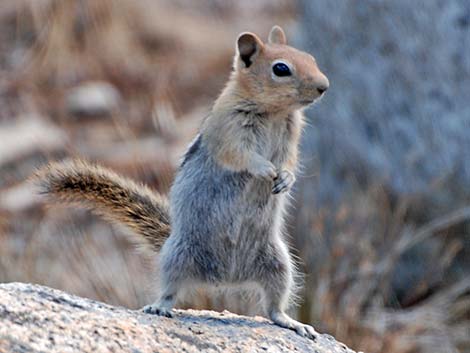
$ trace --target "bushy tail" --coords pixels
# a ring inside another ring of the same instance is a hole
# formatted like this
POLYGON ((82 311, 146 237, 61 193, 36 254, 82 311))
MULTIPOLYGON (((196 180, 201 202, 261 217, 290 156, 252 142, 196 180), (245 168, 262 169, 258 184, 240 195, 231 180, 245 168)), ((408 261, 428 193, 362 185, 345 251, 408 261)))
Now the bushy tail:
POLYGON ((120 176, 108 169, 79 160, 66 160, 68 161, 50 163, 36 172, 34 178, 42 193, 66 203, 79 205, 90 209, 112 223, 118 223, 124 225, 140 237, 144 244, 149 246, 153 250, 157 251, 161 246, 170 233, 170 223, 168 202, 166 198, 144 186, 124 177, 120 176))

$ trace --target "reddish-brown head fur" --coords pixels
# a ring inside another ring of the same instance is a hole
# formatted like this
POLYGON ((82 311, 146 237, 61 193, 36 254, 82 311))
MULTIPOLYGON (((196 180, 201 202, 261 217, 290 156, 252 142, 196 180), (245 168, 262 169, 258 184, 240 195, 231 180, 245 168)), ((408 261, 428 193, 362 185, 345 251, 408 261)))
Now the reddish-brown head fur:
POLYGON ((235 71, 233 76, 240 94, 250 99, 265 111, 273 111, 296 110, 312 103, 323 94, 329 86, 329 82, 327 78, 319 69, 314 58, 309 54, 298 50, 287 45, 286 37, 280 26, 274 26, 269 35, 268 43, 263 43, 256 34, 248 32, 240 34, 237 41, 237 52, 234 63, 235 71), (277 75, 274 67, 278 63, 284 70, 282 76, 277 75))

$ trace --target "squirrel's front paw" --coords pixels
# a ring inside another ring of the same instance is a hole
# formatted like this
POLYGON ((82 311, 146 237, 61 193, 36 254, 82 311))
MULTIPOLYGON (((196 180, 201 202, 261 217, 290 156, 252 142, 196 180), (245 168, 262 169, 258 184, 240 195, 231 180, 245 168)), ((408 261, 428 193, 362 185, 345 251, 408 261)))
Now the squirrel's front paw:
POLYGON ((255 177, 269 179, 273 179, 276 177, 277 171, 276 173, 276 168, 270 161, 266 160, 258 160, 250 169, 249 167, 249 172, 255 176, 255 177))
POLYGON ((274 184, 272 189, 272 193, 275 194, 281 193, 290 190, 295 181, 295 175, 291 172, 288 170, 283 170, 275 177, 274 182, 274 184))

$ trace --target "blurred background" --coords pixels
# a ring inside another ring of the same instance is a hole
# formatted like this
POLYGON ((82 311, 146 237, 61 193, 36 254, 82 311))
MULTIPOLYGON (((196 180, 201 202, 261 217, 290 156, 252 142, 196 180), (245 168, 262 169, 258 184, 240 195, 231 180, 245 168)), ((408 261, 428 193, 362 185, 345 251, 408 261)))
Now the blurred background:
MULTIPOLYGON (((297 181, 288 226, 291 247, 305 276, 294 315, 355 348, 368 352, 470 352, 470 2, 466 0, 362 0, 238 0, 0 0, 0 282, 18 281, 38 283, 116 305, 138 308, 152 301, 153 263, 135 250, 123 231, 82 210, 55 205, 47 206, 37 197, 27 178, 44 162, 78 155, 145 183, 164 194, 169 190, 178 161, 229 75, 237 33, 250 29, 265 39, 273 23, 283 25, 291 44, 313 54, 332 86, 321 102, 307 111, 308 123, 302 142, 302 169, 297 181)), ((198 293, 192 293, 179 306, 230 310, 246 314, 257 313, 244 293, 198 293)))

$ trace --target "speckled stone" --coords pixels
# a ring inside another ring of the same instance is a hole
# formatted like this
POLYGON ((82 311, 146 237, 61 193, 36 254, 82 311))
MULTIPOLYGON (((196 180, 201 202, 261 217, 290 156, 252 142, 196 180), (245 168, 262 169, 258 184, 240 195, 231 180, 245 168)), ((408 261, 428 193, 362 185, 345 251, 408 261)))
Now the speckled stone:
POLYGON ((320 335, 315 342, 301 337, 289 330, 279 328, 266 319, 259 317, 249 318, 226 312, 219 313, 210 311, 178 310, 174 318, 159 317, 82 298, 42 286, 18 283, 0 284, 0 352, 127 352, 134 353, 157 352, 261 352, 266 353, 289 352, 341 353, 354 352, 327 335, 320 335))

